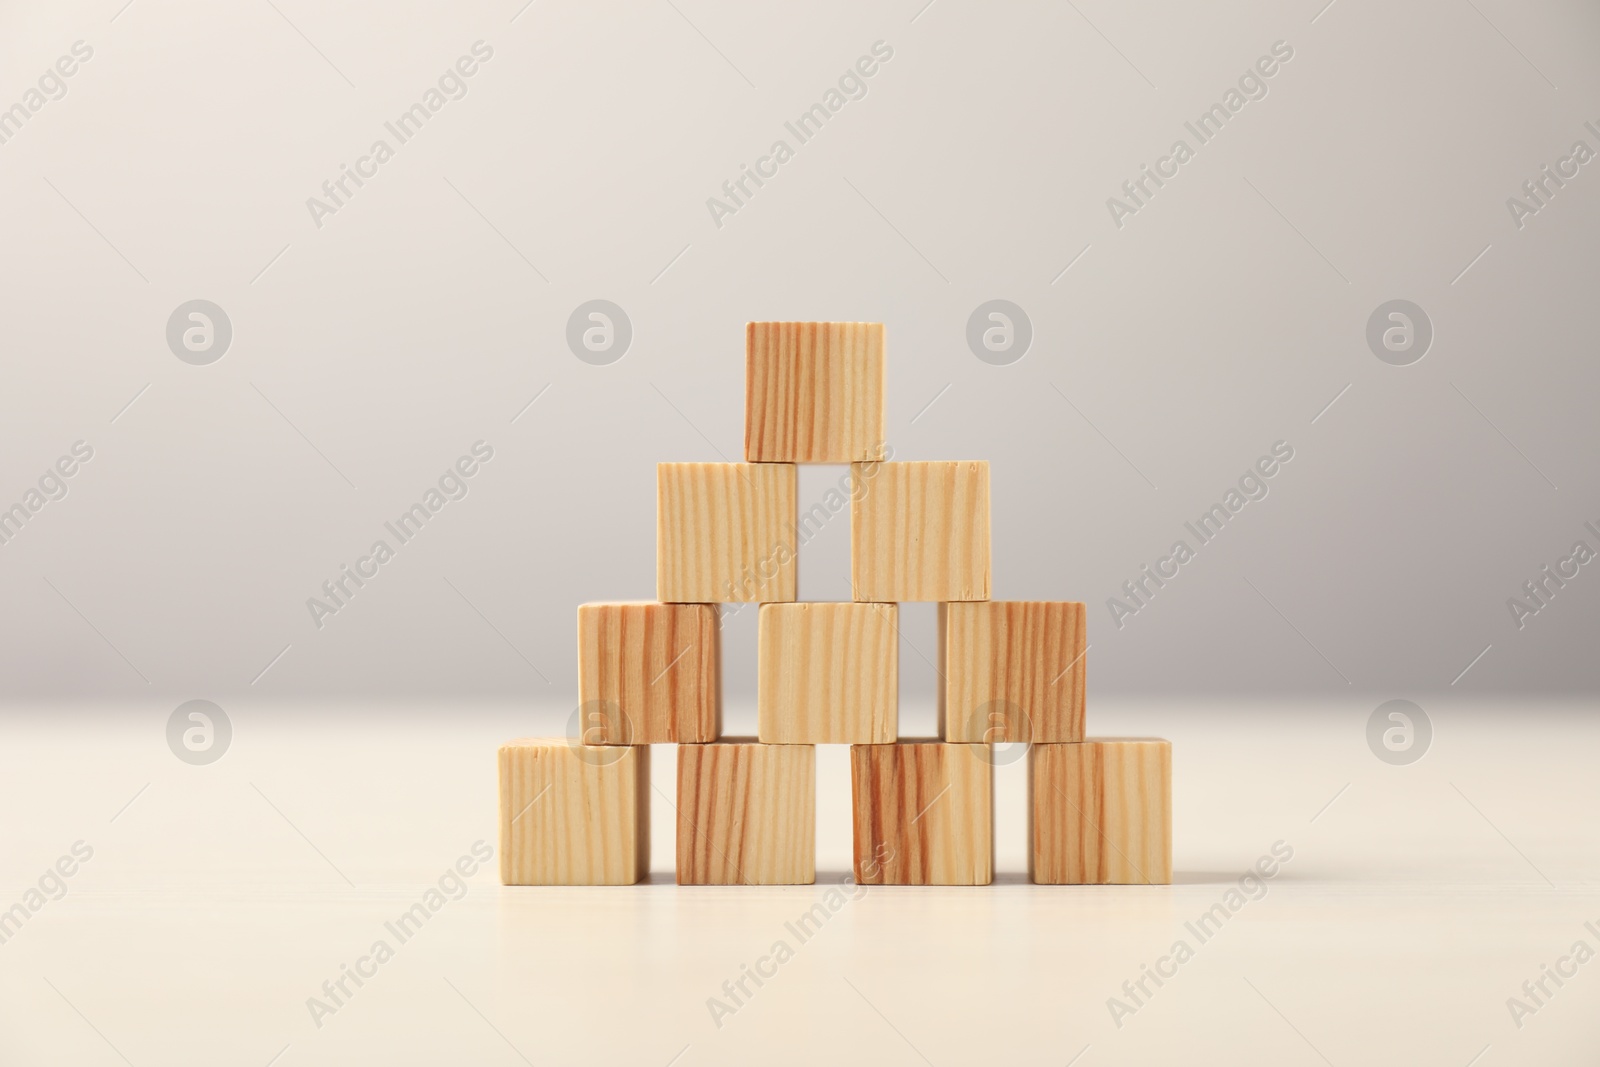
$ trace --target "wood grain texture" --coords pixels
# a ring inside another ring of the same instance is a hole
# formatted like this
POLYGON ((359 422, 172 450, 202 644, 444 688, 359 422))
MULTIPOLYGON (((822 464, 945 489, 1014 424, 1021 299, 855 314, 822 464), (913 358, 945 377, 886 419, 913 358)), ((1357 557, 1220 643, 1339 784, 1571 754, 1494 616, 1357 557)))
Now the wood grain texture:
POLYGON ((986 885, 992 880, 992 769, 988 746, 926 742, 902 742, 890 745, 858 745, 851 748, 855 879, 861 884, 928 885, 986 885))
POLYGON ((851 322, 752 322, 747 324, 746 357, 745 459, 750 462, 843 463, 880 459, 885 438, 884 324, 851 322))
POLYGON ((498 751, 500 822, 500 875, 504 885, 623 885, 638 882, 649 870, 649 747, 587 747, 559 739, 520 739, 505 743, 498 751))
POLYGON ((943 677, 939 707, 940 737, 953 742, 1062 743, 1085 739, 1086 607, 1082 602, 990 601, 939 605, 940 670, 943 677))
POLYGON ((1171 846, 1171 744, 1161 739, 1092 738, 1082 743, 1034 745, 1030 751, 1031 873, 1034 882, 1041 884, 1170 884, 1172 879, 1171 846))
POLYGON ((716 739, 719 727, 718 615, 715 604, 595 603, 578 608, 579 694, 583 743, 592 744, 702 743, 716 739))
POLYGON ((679 884, 731 885, 812 884, 815 879, 815 750, 812 746, 723 741, 704 745, 685 745, 678 748, 677 820, 677 880, 679 884))
POLYGON ((808 603, 762 605, 758 616, 758 739, 769 744, 859 743, 884 744, 895 741, 898 721, 898 607, 892 604, 808 603))
POLYGON ((796 595, 795 527, 796 521, 796 468, 791 464, 667 463, 658 464, 657 599, 663 602, 792 602, 796 595))
POLYGON ((853 465, 852 544, 853 600, 876 602, 987 600, 990 588, 990 500, 988 463, 980 461, 952 462, 892 462, 853 465))

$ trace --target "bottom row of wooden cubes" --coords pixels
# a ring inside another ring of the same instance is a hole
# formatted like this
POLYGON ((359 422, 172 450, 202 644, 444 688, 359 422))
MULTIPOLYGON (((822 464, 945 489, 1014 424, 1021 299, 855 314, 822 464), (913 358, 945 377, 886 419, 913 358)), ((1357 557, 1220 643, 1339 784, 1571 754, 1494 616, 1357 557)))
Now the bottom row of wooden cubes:
MULTIPOLYGON (((649 746, 582 746, 561 738, 510 741, 499 751, 501 878, 506 885, 633 884, 649 873, 649 746)), ((1084 742, 1034 745, 1029 752, 1030 876, 1040 884, 1163 884, 1171 882, 1171 744, 1156 739, 1091 739, 1084 742)), ((983 744, 908 741, 851 748, 854 878, 863 885, 983 885, 992 881, 994 748, 983 744)), ((721 741, 678 746, 676 864, 679 884, 809 884, 815 881, 815 746, 721 741)))

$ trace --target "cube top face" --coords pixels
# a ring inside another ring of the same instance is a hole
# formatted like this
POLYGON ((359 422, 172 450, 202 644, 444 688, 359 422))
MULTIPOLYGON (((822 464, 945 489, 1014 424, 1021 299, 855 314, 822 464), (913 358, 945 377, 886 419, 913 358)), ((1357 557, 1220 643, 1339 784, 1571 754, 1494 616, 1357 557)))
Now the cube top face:
POLYGON ((692 463, 658 464, 657 600, 696 603, 793 601, 796 595, 796 468, 790 464, 692 463))
POLYGON ((746 363, 745 458, 749 462, 844 463, 879 459, 885 442, 885 372, 883 324, 843 322, 753 322, 747 324, 746 363))
POLYGON ((608 603, 581 605, 578 610, 581 742, 593 745, 633 745, 707 742, 716 739, 719 727, 718 618, 714 604, 608 603))
POLYGON ((898 686, 897 605, 888 604, 826 603, 765 604, 760 608, 758 630, 758 737, 767 744, 859 743, 884 744, 895 740, 898 721, 898 686))
POLYGON ((942 736, 951 741, 1001 743, 1055 743, 1083 741, 1085 728, 1086 606, 1082 602, 991 601, 941 604, 939 628, 942 685, 940 715, 942 736))
POLYGON ((518 739, 502 745, 498 752, 500 820, 500 874, 504 885, 624 885, 636 883, 649 871, 649 748, 639 747, 596 747, 575 745, 564 739, 518 739))
POLYGON ((885 462, 853 465, 852 544, 852 580, 854 600, 874 602, 933 601, 942 602, 988 600, 990 588, 990 487, 988 463, 980 461, 951 462, 885 462))
POLYGON ((855 745, 851 751, 854 836, 854 873, 859 884, 936 885, 986 885, 992 880, 992 767, 988 746, 931 742, 902 742, 893 745, 855 745))
POLYGON ((1030 784, 1033 831, 1031 865, 1034 882, 1044 884, 1170 884, 1172 877, 1171 850, 1171 745, 1160 739, 1091 738, 1082 743, 1034 745, 1030 751, 1030 784))
POLYGON ((720 742, 702 745, 685 745, 678 748, 677 819, 677 882, 682 885, 809 884, 815 882, 815 749, 810 746, 720 742))

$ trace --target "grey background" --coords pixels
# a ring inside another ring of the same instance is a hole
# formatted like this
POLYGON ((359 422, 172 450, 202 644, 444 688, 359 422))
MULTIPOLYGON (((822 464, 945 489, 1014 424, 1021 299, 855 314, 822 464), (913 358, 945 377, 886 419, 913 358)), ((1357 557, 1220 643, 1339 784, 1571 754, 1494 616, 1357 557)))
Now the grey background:
MULTIPOLYGON (((95 54, 0 150, 6 220, 0 266, 0 505, 10 506, 80 438, 95 455, 0 554, 0 676, 14 699, 318 699, 575 701, 575 605, 654 595, 654 463, 741 456, 743 323, 749 319, 860 319, 888 324, 890 442, 898 459, 988 458, 993 469, 994 597, 1087 600, 1091 696, 1594 692, 1600 565, 1591 565, 1520 631, 1505 601, 1598 524, 1592 307, 1600 163, 1590 165, 1519 231, 1505 200, 1600 122, 1594 5, 1470 0, 1277 4, 809 4, 797 8, 711 2, 372 4, 108 2, 0 7, 0 108, 81 39, 95 54), (1104 604, 1281 439, 1296 457, 1158 597, 1119 631, 1104 604), (496 450, 469 487, 319 631, 305 603, 480 439, 496 450), (1105 203, 1281 39, 1295 58, 1135 216, 1114 227, 1105 203), (881 39, 894 57, 738 214, 714 226, 705 203, 881 39), (335 215, 314 226, 305 203, 480 39, 494 58, 335 215), (1407 368, 1380 363, 1364 343, 1369 313, 1396 297, 1422 305, 1436 332, 1427 358, 1407 368), (181 363, 164 341, 172 309, 195 298, 217 302, 232 320, 232 347, 209 367, 181 363), (964 340, 972 309, 998 297, 1028 311, 1033 348, 1009 367, 981 363, 964 340), (620 304, 634 327, 624 359, 593 367, 566 349, 567 316, 593 298, 620 304)), ((801 556, 803 598, 847 597, 848 520, 841 514, 801 556)), ((932 608, 907 609, 902 691, 911 702, 932 697, 932 608)), ((752 692, 755 610, 727 620, 729 698, 752 692)), ((802 471, 803 507, 843 471, 802 471)))

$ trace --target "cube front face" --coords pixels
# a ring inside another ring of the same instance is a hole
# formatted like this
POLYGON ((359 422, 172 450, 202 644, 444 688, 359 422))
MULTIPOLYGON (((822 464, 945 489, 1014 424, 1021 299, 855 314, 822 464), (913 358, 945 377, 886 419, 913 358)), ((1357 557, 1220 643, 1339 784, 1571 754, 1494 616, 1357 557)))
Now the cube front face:
POLYGON ((1168 741, 1151 739, 1091 739, 1077 744, 1035 745, 1029 752, 1032 829, 1031 873, 1035 884, 1170 884, 1172 879, 1171 850, 1171 745, 1168 741))
POLYGON ((706 743, 716 738, 719 729, 718 632, 717 608, 709 604, 586 604, 579 607, 579 698, 584 744, 706 743))
POLYGON ((685 745, 678 748, 677 821, 677 882, 683 885, 735 885, 810 884, 815 881, 815 748, 802 745, 767 745, 743 742, 720 742, 702 745, 685 745))
POLYGON ((939 624, 941 672, 944 678, 939 711, 942 737, 954 742, 988 742, 1055 743, 1083 741, 1085 728, 1086 606, 1080 602, 989 601, 941 605, 939 624))
POLYGON ((988 746, 931 742, 913 742, 888 745, 857 745, 851 749, 854 835, 854 875, 859 884, 926 885, 987 885, 992 879, 992 769, 988 746))
POLYGON ((979 461, 853 464, 852 581, 854 600, 877 602, 930 601, 942 602, 988 600, 990 585, 990 500, 988 463, 979 461))
POLYGON ((804 744, 835 743, 886 744, 896 739, 898 688, 897 605, 888 604, 826 603, 766 604, 760 609, 758 630, 758 739, 767 744, 804 744))
POLYGON ((885 439, 885 397, 884 330, 880 323, 811 322, 755 322, 747 323, 745 457, 749 462, 846 463, 878 459, 885 439))
POLYGON ((794 535, 796 516, 796 469, 790 464, 664 463, 658 465, 657 600, 664 602, 694 603, 794 601, 796 594, 796 565, 794 535))
POLYGON ((639 881, 649 870, 649 748, 639 747, 599 747, 575 745, 564 739, 522 739, 503 744, 498 751, 500 818, 500 874, 504 885, 628 885, 639 881))

